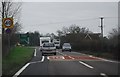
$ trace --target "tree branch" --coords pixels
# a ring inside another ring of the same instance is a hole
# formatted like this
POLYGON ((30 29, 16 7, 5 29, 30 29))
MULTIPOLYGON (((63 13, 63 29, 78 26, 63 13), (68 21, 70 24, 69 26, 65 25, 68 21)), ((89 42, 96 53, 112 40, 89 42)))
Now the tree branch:
POLYGON ((11 17, 13 17, 19 12, 21 5, 19 5, 16 10, 15 9, 11 17))

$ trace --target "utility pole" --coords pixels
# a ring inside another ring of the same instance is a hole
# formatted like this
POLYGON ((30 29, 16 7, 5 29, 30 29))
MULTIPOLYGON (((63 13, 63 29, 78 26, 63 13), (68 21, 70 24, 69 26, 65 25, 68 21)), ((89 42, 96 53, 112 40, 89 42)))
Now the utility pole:
POLYGON ((101 29, 101 51, 103 51, 103 17, 100 17, 100 21, 101 25, 100 23, 101 26, 99 26, 101 29))
MULTIPOLYGON (((4 18, 4 11, 6 11, 4 9, 5 8, 5 2, 2 2, 2 20, 4 18)), ((2 25, 2 35, 4 35, 4 30, 5 30, 2 25)), ((3 25, 3 24, 2 24, 3 25)))
POLYGON ((101 29, 101 36, 103 39, 103 17, 100 17, 101 27, 100 25, 101 29))

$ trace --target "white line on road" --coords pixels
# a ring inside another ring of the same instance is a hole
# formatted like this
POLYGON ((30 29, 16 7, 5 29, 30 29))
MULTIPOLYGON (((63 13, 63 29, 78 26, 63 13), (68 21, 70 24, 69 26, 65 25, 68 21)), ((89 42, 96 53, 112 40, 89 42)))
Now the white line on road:
POLYGON ((42 58, 41 62, 43 62, 45 58, 43 55, 42 58))
POLYGON ((92 69, 93 69, 93 67, 81 61, 78 62, 80 63, 92 69))
POLYGON ((17 77, 29 64, 30 66, 30 63, 28 63, 18 71, 13 77, 17 77))
POLYGON ((35 48, 34 56, 36 56, 36 50, 35 48))
POLYGON ((49 60, 49 57, 46 58, 49 60))
POLYGON ((31 64, 36 63, 43 62, 45 58, 43 55, 41 61, 30 62, 31 64))
POLYGON ((41 62, 43 62, 45 58, 46 57, 42 56, 42 60, 40 61, 32 62, 28 63, 19 70, 13 77, 17 77, 20 73, 26 69, 26 67, 27 67, 31 64, 41 62))
POLYGON ((64 59, 65 59, 63 56, 61 57, 64 59))
POLYGON ((105 73, 100 73, 101 76, 108 77, 105 73))
POLYGON ((74 59, 76 59, 70 56, 68 56, 69 58, 74 59))

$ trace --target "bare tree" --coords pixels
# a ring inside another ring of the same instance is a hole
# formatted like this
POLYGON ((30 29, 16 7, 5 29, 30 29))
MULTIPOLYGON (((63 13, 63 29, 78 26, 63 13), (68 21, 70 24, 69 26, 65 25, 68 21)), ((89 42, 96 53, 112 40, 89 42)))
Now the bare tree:
POLYGON ((73 24, 69 27, 68 31, 71 33, 80 33, 80 27, 75 24, 73 24))
POLYGON ((69 27, 63 27, 62 30, 58 30, 58 32, 57 30, 58 36, 63 35, 65 35, 71 33, 75 34, 78 33, 86 33, 84 34, 88 33, 92 33, 93 32, 89 31, 90 30, 84 27, 79 27, 78 25, 74 24, 73 24, 69 27))
POLYGON ((59 37, 62 36, 63 32, 61 30, 57 30, 57 34, 59 37))
POLYGON ((63 26, 65 27, 62 28, 62 32, 66 35, 68 32, 69 34, 69 30, 68 27, 63 26))
POLYGON ((112 29, 111 33, 110 31, 108 38, 109 36, 109 39, 117 38, 120 33, 119 29, 120 31, 120 27, 119 26, 116 30, 116 28, 112 29))
MULTIPOLYGON (((17 14, 20 14, 21 6, 22 3, 20 2, 13 2, 10 0, 2 0, 0 10, 0 17, 2 21, 2 18, 6 18, 11 17, 14 19, 14 24, 19 21, 19 16, 18 18, 19 15, 17 14)), ((4 28, 2 28, 2 32, 4 35, 4 28)))

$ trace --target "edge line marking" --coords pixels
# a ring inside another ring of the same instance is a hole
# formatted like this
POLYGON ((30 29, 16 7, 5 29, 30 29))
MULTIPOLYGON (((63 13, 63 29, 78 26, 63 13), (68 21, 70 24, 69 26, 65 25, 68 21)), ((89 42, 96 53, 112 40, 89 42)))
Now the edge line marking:
POLYGON ((28 63, 20 69, 13 77, 16 77, 17 76, 24 71, 26 67, 30 65, 30 63, 28 63))
POLYGON ((92 69, 93 69, 93 67, 81 61, 78 62, 80 63, 92 69))

